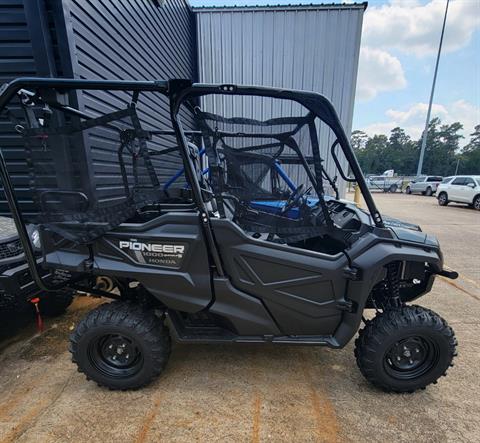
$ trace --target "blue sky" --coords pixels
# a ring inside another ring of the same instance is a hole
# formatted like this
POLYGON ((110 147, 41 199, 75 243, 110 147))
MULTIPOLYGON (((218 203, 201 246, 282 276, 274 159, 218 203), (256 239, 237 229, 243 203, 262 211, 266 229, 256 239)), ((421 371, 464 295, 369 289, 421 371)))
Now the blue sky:
MULTIPOLYGON (((369 2, 364 19, 353 128, 363 130, 371 135, 375 133, 388 133, 395 126, 402 126, 414 138, 419 138, 424 124, 446 0, 374 0, 369 2)), ((475 124, 480 124, 480 0, 450 0, 444 43, 435 92, 432 116, 438 116, 445 122, 459 121, 464 124, 465 143, 475 124)), ((310 1, 279 0, 269 1, 255 0, 251 1, 191 0, 193 6, 205 6, 310 3, 310 1)))

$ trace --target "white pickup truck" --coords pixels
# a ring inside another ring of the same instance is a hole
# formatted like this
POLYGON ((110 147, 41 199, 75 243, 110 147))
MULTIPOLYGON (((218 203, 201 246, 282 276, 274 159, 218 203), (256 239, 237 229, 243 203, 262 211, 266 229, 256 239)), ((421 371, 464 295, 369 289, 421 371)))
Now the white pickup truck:
POLYGON ((366 181, 367 185, 370 190, 377 190, 385 192, 391 192, 393 193, 400 189, 401 189, 403 180, 401 177, 397 177, 386 175, 379 175, 377 176, 367 176, 366 181))
POLYGON ((443 181, 443 177, 439 176, 419 176, 413 180, 409 183, 405 190, 407 194, 418 193, 423 195, 432 196, 437 190, 438 185, 443 181))

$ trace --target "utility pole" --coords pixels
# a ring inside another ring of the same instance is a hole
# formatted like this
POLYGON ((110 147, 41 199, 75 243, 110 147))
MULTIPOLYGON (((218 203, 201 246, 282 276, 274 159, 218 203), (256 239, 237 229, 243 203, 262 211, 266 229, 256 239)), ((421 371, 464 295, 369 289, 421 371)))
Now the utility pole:
POLYGON ((447 0, 442 28, 439 45, 436 62, 433 80, 430 97, 426 120, 425 127, 423 132, 421 148, 419 161, 417 171, 417 176, 420 176, 422 172, 423 163, 427 140, 428 130, 429 125, 430 121, 431 111, 433 100, 439 63, 443 41, 444 34, 447 15, 449 3, 449 0, 447 0))

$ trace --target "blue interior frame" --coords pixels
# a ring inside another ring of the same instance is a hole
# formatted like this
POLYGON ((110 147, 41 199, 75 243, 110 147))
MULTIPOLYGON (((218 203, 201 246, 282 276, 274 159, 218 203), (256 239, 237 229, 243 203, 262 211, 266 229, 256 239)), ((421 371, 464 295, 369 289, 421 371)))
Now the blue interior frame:
MULTIPOLYGON (((287 200, 255 200, 250 203, 251 208, 274 214, 279 214, 285 205, 287 200)), ((283 169, 280 162, 275 159, 274 168, 287 185, 292 192, 293 192, 298 188, 283 169)), ((184 174, 184 168, 182 167, 171 177, 163 187, 164 191, 167 191, 172 185, 177 180, 184 174)), ((293 207, 283 215, 289 218, 296 219, 298 218, 300 214, 299 207, 293 207)), ((308 197, 306 200, 306 204, 310 207, 314 207, 318 202, 318 198, 312 198, 308 197)), ((199 157, 201 158, 205 153, 205 147, 199 151, 199 157)), ((203 175, 208 174, 210 168, 206 167, 202 172, 203 175)))

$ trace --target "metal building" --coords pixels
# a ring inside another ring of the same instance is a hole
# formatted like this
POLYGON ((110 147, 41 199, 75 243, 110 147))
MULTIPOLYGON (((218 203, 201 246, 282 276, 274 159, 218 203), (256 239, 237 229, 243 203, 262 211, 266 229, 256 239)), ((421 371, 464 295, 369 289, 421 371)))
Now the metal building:
MULTIPOLYGON (((363 16, 367 3, 349 4, 234 7, 212 7, 194 8, 197 18, 197 29, 199 81, 209 83, 232 83, 271 86, 320 92, 333 102, 348 134, 351 130, 363 16)), ((319 138, 327 170, 335 176, 334 161, 328 161, 327 151, 333 141, 326 131, 320 132, 319 138)), ((257 114, 248 117, 260 119, 275 117, 257 109, 257 114)), ((229 112, 225 109, 217 109, 223 105, 218 101, 216 112, 229 112)), ((344 193, 345 183, 340 181, 340 192, 344 193)), ((246 109, 236 109, 240 113, 244 113, 246 109)), ((228 106, 224 100, 223 107, 228 106)), ((213 106, 212 102, 205 106, 213 106)))
MULTIPOLYGON (((0 0, 0 83, 22 76, 70 77, 96 79, 123 79, 188 78, 194 81, 229 83, 259 84, 318 91, 332 99, 347 130, 351 128, 362 19, 366 3, 298 6, 191 8, 187 0, 0 0)), ((0 116, 0 142, 23 208, 27 212, 35 212, 28 183, 28 175, 22 140, 16 136, 11 123, 5 116, 0 116)), ((88 146, 84 179, 92 181, 98 189, 119 186, 120 179, 111 173, 116 157, 110 142, 99 135, 84 139, 88 146)), ((76 95, 77 106, 90 112, 108 109, 125 101, 121 94, 90 95, 81 92, 76 95)), ((170 126, 166 103, 160 97, 148 103, 148 113, 141 115, 145 125, 170 126)), ((178 167, 178 158, 172 157, 171 163, 162 163, 162 170, 167 176, 178 167)), ((0 213, 9 214, 4 198, 0 195, 0 213)), ((324 150, 331 141, 327 139, 322 142, 324 150)), ((166 146, 174 141, 165 139, 166 146)))
MULTIPOLYGON (((0 0, 0 84, 21 76, 61 77, 96 79, 126 79, 143 80, 177 78, 197 79, 195 27, 194 16, 187 0, 169 0, 163 4, 156 0, 0 0)), ((85 157, 78 160, 84 163, 85 179, 93 183, 101 195, 101 189, 105 187, 109 196, 113 187, 118 187, 121 192, 121 179, 118 173, 116 147, 95 129, 85 141, 89 149, 82 150, 85 157)), ((23 142, 14 129, 10 120, 4 114, 0 118, 0 144, 24 212, 36 212, 29 187, 29 178, 23 142)), ((76 96, 74 105, 94 115, 98 111, 107 111, 127 103, 125 94, 79 92, 76 96)), ((147 107, 148 111, 139 115, 146 127, 151 124, 171 128, 168 105, 162 97, 152 95, 147 107)), ((167 163, 163 160, 161 171, 169 178, 180 165, 180 157, 173 155, 167 163)), ((0 213, 9 214, 9 209, 2 194, 0 198, 0 213)), ((164 140, 165 148, 175 142, 171 137, 164 140)))

